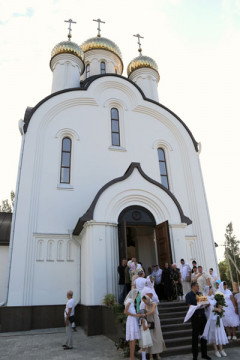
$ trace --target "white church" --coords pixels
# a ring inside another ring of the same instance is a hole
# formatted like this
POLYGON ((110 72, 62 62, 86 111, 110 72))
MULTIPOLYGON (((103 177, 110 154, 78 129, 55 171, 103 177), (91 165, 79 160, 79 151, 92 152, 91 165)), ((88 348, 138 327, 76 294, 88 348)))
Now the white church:
POLYGON ((53 327, 59 320, 62 327, 62 306, 66 301, 66 290, 72 289, 81 313, 82 325, 91 335, 91 321, 99 315, 103 297, 109 293, 118 294, 118 277, 117 268, 122 258, 136 257, 143 265, 145 269, 157 263, 161 266, 166 262, 179 264, 182 257, 189 263, 195 259, 206 269, 217 266, 217 261, 208 208, 199 158, 201 147, 185 123, 171 110, 159 103, 158 88, 160 77, 157 64, 151 57, 143 55, 138 33, 139 55, 127 65, 127 77, 123 76, 123 63, 120 49, 113 41, 101 36, 100 29, 101 20, 98 19, 98 35, 83 42, 80 46, 71 41, 71 21, 70 19, 68 40, 59 43, 52 50, 50 64, 52 75, 52 93, 40 101, 35 107, 26 109, 25 117, 19 124, 22 140, 16 192, 16 199, 12 222, 7 264, 5 271, 6 283, 1 283, 2 319, 9 319, 4 329, 7 331, 40 327, 53 327))

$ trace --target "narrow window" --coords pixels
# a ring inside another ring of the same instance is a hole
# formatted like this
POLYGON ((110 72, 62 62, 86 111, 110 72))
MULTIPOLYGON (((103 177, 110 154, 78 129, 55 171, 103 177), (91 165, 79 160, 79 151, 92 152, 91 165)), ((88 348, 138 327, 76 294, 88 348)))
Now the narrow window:
POLYGON ((86 69, 86 78, 89 78, 90 74, 90 64, 87 64, 86 69))
POLYGON ((111 123, 112 141, 112 145, 115 146, 120 146, 120 137, 119 120, 119 114, 118 109, 114 108, 112 108, 111 111, 111 123))
POLYGON ((64 137, 62 141, 62 146, 61 163, 60 182, 60 183, 64 183, 68 184, 70 183, 70 179, 71 161, 71 139, 67 137, 64 137))
POLYGON ((166 163, 164 150, 162 148, 158 148, 158 153, 159 165, 161 180, 162 185, 169 189, 169 187, 167 171, 166 163))
POLYGON ((118 70, 116 66, 115 68, 115 74, 119 73, 118 72, 118 70))
POLYGON ((102 61, 101 64, 101 74, 105 74, 106 72, 106 66, 105 62, 102 61))

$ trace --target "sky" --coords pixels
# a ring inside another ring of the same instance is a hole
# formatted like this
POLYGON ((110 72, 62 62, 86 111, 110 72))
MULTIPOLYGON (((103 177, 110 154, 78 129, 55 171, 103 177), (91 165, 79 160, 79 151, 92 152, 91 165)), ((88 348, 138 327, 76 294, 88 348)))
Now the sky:
MULTIPOLYGON (((227 224, 232 221, 235 236, 240 239, 239 205, 240 201, 240 173, 239 164, 240 152, 239 141, 240 127, 239 123, 240 69, 240 0, 123 0, 115 2, 111 0, 41 0, 10 0, 6 1, 0 0, 0 30, 1 44, 0 67, 1 92, 0 147, 0 201, 10 197, 10 191, 15 190, 21 142, 21 137, 18 127, 18 119, 23 119, 26 107, 35 105, 51 92, 52 75, 49 65, 51 51, 56 44, 67 39, 68 25, 64 20, 72 19, 78 23, 72 26, 72 40, 80 45, 84 40, 97 35, 97 24, 91 20, 100 18, 107 23, 102 26, 102 36, 109 38, 118 45, 123 55, 124 73, 125 77, 128 63, 138 55, 137 39, 132 36, 138 32, 143 36, 142 43, 143 54, 152 57, 158 64, 160 76, 159 89, 159 101, 177 114, 191 130, 195 138, 202 146, 200 158, 215 242, 222 245, 227 224)), ((222 260, 224 247, 219 245, 217 252, 218 258, 222 260)))

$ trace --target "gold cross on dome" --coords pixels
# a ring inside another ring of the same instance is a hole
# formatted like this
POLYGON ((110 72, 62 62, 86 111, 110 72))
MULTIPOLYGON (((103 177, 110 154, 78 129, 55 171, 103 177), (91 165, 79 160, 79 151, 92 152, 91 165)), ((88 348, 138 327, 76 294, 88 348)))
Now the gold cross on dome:
POLYGON ((98 22, 98 29, 97 27, 98 32, 97 37, 101 37, 101 32, 100 34, 101 30, 100 25, 101 23, 105 24, 104 20, 103 22, 99 17, 98 19, 94 19, 92 20, 98 22))
POLYGON ((76 22, 75 22, 71 19, 63 21, 69 23, 68 31, 69 29, 68 37, 69 42, 71 38, 72 37, 71 32, 72 31, 71 24, 76 24, 76 22))
POLYGON ((138 43, 139 47, 138 52, 139 50, 140 55, 142 55, 142 52, 140 39, 141 39, 145 38, 143 37, 139 34, 135 34, 137 35, 133 35, 133 36, 138 38, 138 43))

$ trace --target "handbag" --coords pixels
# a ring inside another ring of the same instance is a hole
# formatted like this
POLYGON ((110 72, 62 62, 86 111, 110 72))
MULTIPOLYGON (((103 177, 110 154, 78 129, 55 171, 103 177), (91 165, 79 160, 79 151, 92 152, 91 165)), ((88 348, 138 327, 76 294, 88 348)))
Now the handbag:
POLYGON ((148 325, 150 325, 149 329, 152 330, 155 328, 155 324, 154 321, 150 321, 149 323, 148 321, 148 325))
POLYGON ((69 319, 70 323, 72 323, 76 320, 75 319, 74 315, 70 316, 69 319))

